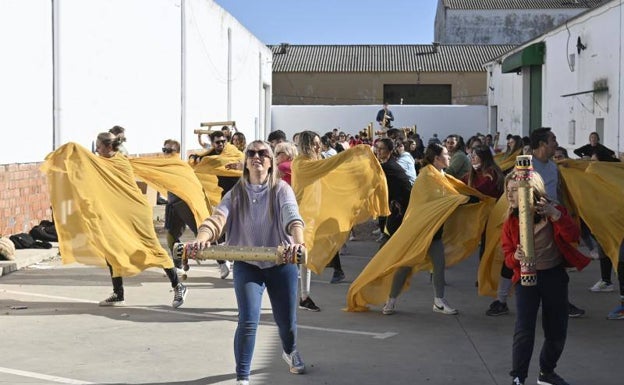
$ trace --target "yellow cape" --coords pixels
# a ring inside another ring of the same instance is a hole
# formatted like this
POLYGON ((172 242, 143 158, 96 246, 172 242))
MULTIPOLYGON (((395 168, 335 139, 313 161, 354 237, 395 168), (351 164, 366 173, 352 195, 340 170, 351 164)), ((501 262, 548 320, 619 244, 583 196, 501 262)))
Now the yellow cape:
POLYGON ((485 243, 484 253, 479 264, 478 275, 478 291, 479 295, 496 296, 502 266, 504 262, 504 255, 500 241, 503 224, 507 216, 508 202, 504 193, 496 203, 489 216, 487 221, 485 243))
POLYGON ((173 264, 168 254, 161 246, 154 229, 152 209, 138 187, 128 159, 119 154, 111 158, 97 157, 78 144, 68 143, 47 156, 41 168, 47 175, 50 188, 51 199, 59 241, 60 252, 64 263, 80 262, 86 264, 103 266, 107 261, 112 267, 114 276, 132 276, 149 267, 172 268, 173 264))
POLYGON ((560 165, 559 169, 564 187, 568 194, 573 211, 580 215, 602 247, 606 255, 611 259, 613 266, 617 266, 619 254, 620 245, 624 239, 624 206, 623 202, 624 190, 624 164, 619 162, 593 162, 582 160, 567 160, 560 165))
POLYGON ((518 155, 522 155, 522 149, 519 149, 505 157, 505 152, 494 155, 494 159, 495 163, 500 167, 503 172, 506 172, 511 169, 515 167, 516 158, 518 155))
POLYGON ((218 185, 218 176, 238 177, 242 177, 242 171, 226 169, 225 165, 244 161, 244 154, 235 147, 227 142, 224 149, 220 155, 209 155, 203 157, 199 164, 193 166, 195 173, 201 184, 210 203, 211 207, 215 207, 220 202, 223 190, 218 185))
POLYGON ((183 161, 177 156, 160 156, 154 157, 133 158, 129 159, 135 175, 143 180, 166 197, 168 192, 172 192, 183 200, 189 207, 194 216, 197 226, 210 215, 207 200, 201 184, 189 164, 183 161))
MULTIPOLYGON (((470 255, 478 245, 487 217, 496 200, 482 194, 449 175, 445 175, 429 164, 422 169, 412 189, 409 205, 401 226, 373 258, 349 288, 347 295, 347 311, 366 311, 368 304, 381 304, 387 299, 395 272, 399 267, 408 266, 412 268, 412 273, 433 268, 427 253, 435 233, 444 225, 442 240, 445 246, 445 259, 447 267, 458 263, 470 255), (482 199, 478 204, 461 205, 468 200, 467 195, 474 195, 482 199)), ((409 278, 403 289, 409 286, 409 278)))
POLYGON ((383 170, 368 145, 358 145, 327 159, 315 160, 300 156, 292 162, 292 186, 296 196, 300 212, 305 224, 304 237, 308 255, 307 265, 315 274, 320 274, 346 241, 350 231, 354 225, 382 215, 389 215, 387 182, 383 170))

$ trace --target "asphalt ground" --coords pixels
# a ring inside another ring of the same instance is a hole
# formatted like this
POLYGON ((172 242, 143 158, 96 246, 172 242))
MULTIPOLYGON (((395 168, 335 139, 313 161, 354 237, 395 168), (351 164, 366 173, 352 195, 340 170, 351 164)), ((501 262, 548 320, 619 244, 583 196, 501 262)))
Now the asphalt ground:
MULTIPOLYGON (((216 263, 209 261, 200 266, 192 265, 187 284, 190 291, 184 305, 178 309, 171 309, 172 291, 162 271, 150 270, 125 281, 127 307, 100 308, 96 303, 110 295, 111 285, 108 270, 80 265, 62 265, 57 258, 35 264, 0 278, 0 345, 3 353, 0 365, 0 384, 166 384, 187 385, 236 383, 232 348, 237 312, 231 277, 220 279, 216 263)), ((461 313, 455 317, 432 312, 432 289, 427 273, 414 276, 411 288, 399 298, 396 315, 384 316, 377 307, 366 313, 350 313, 342 311, 349 285, 379 247, 370 234, 373 225, 356 227, 357 240, 348 243, 347 252, 341 259, 347 278, 344 283, 330 284, 332 269, 312 278, 312 297, 323 311, 317 313, 299 310, 298 347, 307 366, 306 375, 291 375, 281 357, 281 347, 267 296, 264 302, 252 368, 251 384, 436 384, 510 384, 511 349, 515 309, 514 298, 510 300, 511 315, 488 317, 483 314, 493 299, 477 296, 475 284, 477 260, 474 256, 447 271, 447 299, 461 313)), ((570 272, 570 301, 587 311, 586 317, 570 320, 567 345, 556 371, 574 385, 621 384, 624 377, 624 322, 606 320, 606 314, 616 306, 619 298, 617 293, 592 293, 587 289, 600 278, 598 262, 593 262, 584 272, 570 272)), ((536 345, 528 384, 536 383, 539 351, 543 337, 538 321, 536 345)))

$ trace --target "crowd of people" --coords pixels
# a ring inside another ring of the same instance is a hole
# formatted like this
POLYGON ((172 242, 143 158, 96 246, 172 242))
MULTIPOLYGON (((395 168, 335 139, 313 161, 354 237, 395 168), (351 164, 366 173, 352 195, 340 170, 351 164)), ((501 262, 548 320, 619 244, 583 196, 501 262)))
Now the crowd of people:
MULTIPOLYGON (((382 315, 395 314, 398 297, 407 287, 410 276, 418 271, 430 271, 433 285, 433 311, 447 315, 459 314, 445 297, 445 268, 463 260, 478 248, 480 260, 486 250, 486 220, 495 205, 504 205, 506 213, 499 236, 504 255, 495 300, 485 312, 486 316, 508 315, 507 299, 520 274, 520 264, 525 252, 519 245, 517 176, 514 170, 516 155, 533 154, 534 235, 538 285, 529 287, 516 284, 516 318, 511 375, 515 384, 523 384, 527 376, 535 337, 537 311, 541 302, 545 342, 540 359, 539 384, 567 384, 554 370, 565 344, 568 317, 582 317, 585 311, 569 303, 567 267, 582 269, 591 261, 573 246, 581 237, 591 256, 601 261, 601 278, 590 290, 596 292, 613 291, 612 269, 617 262, 621 302, 607 317, 624 320, 624 247, 620 239, 619 256, 606 255, 612 248, 602 245, 591 215, 565 208, 559 168, 568 160, 567 151, 559 146, 550 128, 535 129, 528 138, 508 134, 505 150, 497 148, 498 136, 476 134, 466 141, 455 133, 441 140, 435 135, 426 145, 416 132, 392 128, 393 114, 386 104, 376 118, 382 129, 375 139, 359 134, 352 137, 337 128, 322 135, 312 131, 298 132, 289 142, 284 131, 272 131, 266 141, 255 140, 248 144, 243 132, 231 132, 227 126, 211 132, 203 151, 191 155, 185 166, 194 171, 205 199, 190 198, 179 191, 168 190, 165 224, 170 251, 188 226, 197 238, 189 245, 194 254, 212 245, 261 246, 286 245, 284 260, 291 263, 297 254, 311 249, 319 232, 310 233, 321 210, 320 200, 312 210, 308 199, 303 218, 303 195, 322 196, 322 178, 333 173, 352 156, 365 163, 369 155, 376 160, 367 174, 383 182, 376 193, 382 192, 384 202, 364 220, 377 219, 380 249, 363 271, 352 281, 347 298, 348 311, 366 311, 369 305, 381 305, 382 315), (473 218, 479 224, 463 232, 458 218, 473 218), (198 220, 198 207, 211 212, 198 220), (324 170, 316 175, 303 172, 312 169, 324 170), (582 225, 579 229, 572 216, 576 214, 582 225)), ((296 308, 318 312, 322 309, 311 299, 311 272, 333 267, 332 284, 346 279, 339 252, 347 238, 352 239, 351 227, 329 237, 331 242, 317 244, 333 246, 315 265, 242 261, 217 261, 222 280, 232 272, 240 319, 234 337, 237 384, 248 385, 263 292, 267 289, 282 343, 283 357, 292 373, 301 374, 306 369, 296 344, 296 308)), ((101 306, 121 305, 124 301, 122 278, 151 266, 163 267, 174 290, 173 308, 183 305, 188 290, 178 279, 182 267, 158 253, 155 262, 123 270, 134 261, 124 259, 123 251, 103 252, 102 259, 112 276, 113 294, 101 302, 101 306)), ((126 131, 117 125, 111 131, 98 135, 95 150, 99 157, 89 158, 92 163, 113 159, 119 164, 129 163, 122 147, 126 131)), ((599 143, 599 134, 591 133, 588 144, 573 151, 584 160, 618 162, 614 152, 599 143)), ((69 238, 74 230, 86 228, 80 222, 59 231, 62 255, 72 254, 69 238)), ((54 165, 69 155, 63 146, 46 160, 50 181, 59 176, 54 165)), ((163 157, 180 159, 180 143, 168 138, 162 147, 163 157)), ((123 175, 114 175, 126 184, 134 180, 131 162, 123 175)), ((352 227, 363 219, 361 215, 345 221, 352 227)), ((51 184, 54 209, 55 190, 62 186, 51 184)), ((371 195, 360 199, 371 203, 371 195)), ((357 197, 355 187, 349 193, 357 197)), ((64 184, 76 183, 65 179, 64 184)))

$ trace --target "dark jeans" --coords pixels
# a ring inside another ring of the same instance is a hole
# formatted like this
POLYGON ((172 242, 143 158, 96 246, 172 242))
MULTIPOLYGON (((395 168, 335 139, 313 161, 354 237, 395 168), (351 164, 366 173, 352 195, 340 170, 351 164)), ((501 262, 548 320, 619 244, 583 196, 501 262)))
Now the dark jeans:
POLYGON ((236 260, 233 267, 234 279, 234 287, 239 310, 238 323, 234 339, 234 351, 236 363, 237 379, 248 379, 250 374, 250 367, 255 345, 257 327, 259 322, 263 292, 266 287, 270 300, 274 319, 277 324, 283 351, 289 354, 296 349, 296 335, 297 331, 296 322, 298 270, 295 264, 280 265, 266 269, 261 269, 254 265, 236 260))
POLYGON ((528 286, 516 285, 516 293, 517 315, 513 343, 511 376, 524 380, 527 376, 535 340, 535 331, 538 311, 541 303, 542 309, 542 325, 545 340, 540 353, 540 370, 547 373, 553 372, 564 348, 567 334, 568 316, 568 286, 569 278, 562 265, 551 269, 537 271, 537 286, 528 286))

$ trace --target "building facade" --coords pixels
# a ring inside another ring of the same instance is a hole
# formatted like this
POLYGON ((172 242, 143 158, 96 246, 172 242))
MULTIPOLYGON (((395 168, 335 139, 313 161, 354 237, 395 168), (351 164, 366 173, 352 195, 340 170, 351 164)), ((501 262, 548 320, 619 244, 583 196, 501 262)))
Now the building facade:
POLYGON ((562 24, 567 20, 587 10, 604 4, 607 0, 515 0, 511 1, 491 0, 438 0, 434 31, 434 41, 444 44, 521 44, 562 24))
POLYGON ((486 64, 488 75, 488 101, 491 132, 500 131, 503 137, 508 133, 527 135, 534 129, 543 126, 550 126, 556 134, 560 145, 570 150, 587 144, 590 132, 598 132, 602 143, 620 154, 624 152, 624 76, 624 43, 623 37, 624 9, 624 0, 612 0, 599 7, 586 12, 567 21, 566 25, 560 26, 516 48, 486 64))

